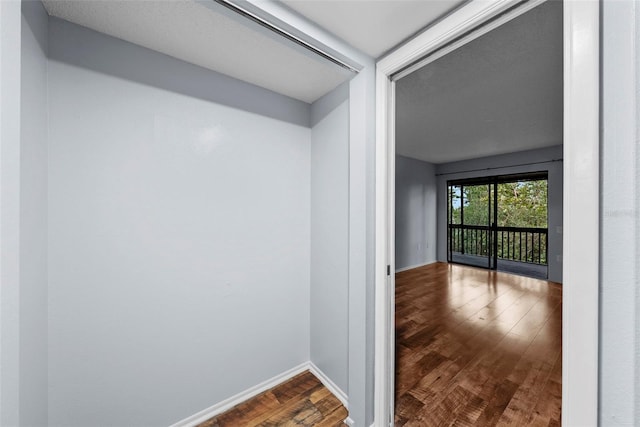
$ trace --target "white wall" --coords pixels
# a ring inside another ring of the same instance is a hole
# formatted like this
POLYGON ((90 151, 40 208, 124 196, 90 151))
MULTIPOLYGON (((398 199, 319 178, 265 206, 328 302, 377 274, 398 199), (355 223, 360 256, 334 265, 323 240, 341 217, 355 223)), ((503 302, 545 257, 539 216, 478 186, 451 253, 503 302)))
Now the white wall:
POLYGON ((348 190, 349 156, 349 120, 348 85, 345 84, 314 103, 312 107, 311 154, 311 279, 310 357, 313 363, 346 394, 348 390, 348 300, 349 248, 348 243, 349 197, 348 190))
POLYGON ((600 355, 600 399, 599 422, 603 427, 640 425, 640 373, 638 369, 640 357, 637 345, 639 338, 638 316, 639 256, 638 250, 640 239, 639 229, 640 217, 638 204, 640 187, 638 137, 640 131, 637 106, 640 99, 638 88, 638 74, 640 11, 637 2, 627 0, 623 1, 604 1, 602 9, 602 92, 601 203, 601 236, 600 355))
POLYGON ((557 282, 562 282, 562 187, 562 145, 552 147, 478 159, 437 165, 436 170, 438 177, 438 245, 437 256, 439 261, 447 262, 447 211, 446 188, 448 180, 531 172, 544 171, 548 172, 548 257, 549 261, 548 270, 548 279, 557 282))
POLYGON ((40 1, 23 1, 22 6, 21 108, 20 185, 20 378, 20 424, 27 426, 41 426, 47 423, 47 209, 47 43, 48 17, 40 1))
MULTIPOLYGON (((54 19, 50 20, 49 107, 50 144, 49 151, 49 422, 50 426, 125 425, 168 425, 309 360, 310 178, 310 129, 163 89, 123 78, 97 70, 100 61, 123 61, 121 49, 133 62, 122 66, 142 69, 151 56, 155 65, 178 66, 169 58, 54 19), (77 50, 95 57, 91 69, 68 63, 77 50)), ((164 71, 148 67, 150 78, 164 71)))
POLYGON ((437 214, 436 197, 437 189, 435 173, 435 165, 419 160, 396 155, 395 224, 395 269, 399 270, 431 263, 436 261, 436 220, 437 214))

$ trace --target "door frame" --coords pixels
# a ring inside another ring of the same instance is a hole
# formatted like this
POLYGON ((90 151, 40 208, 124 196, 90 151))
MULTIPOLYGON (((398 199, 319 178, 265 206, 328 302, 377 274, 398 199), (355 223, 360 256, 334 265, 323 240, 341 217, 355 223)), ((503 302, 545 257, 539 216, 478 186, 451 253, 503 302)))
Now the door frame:
MULTIPOLYGON (((599 115, 600 111, 599 70, 600 46, 599 40, 600 6, 598 0, 565 0, 563 5, 564 87, 563 254, 562 424, 566 426, 597 425, 598 410, 599 226, 599 115)), ((394 369, 395 333, 394 329, 395 289, 394 229, 395 217, 395 79, 454 50, 460 46, 540 4, 542 0, 523 2, 508 0, 472 0, 377 62, 376 73, 376 125, 375 314, 375 427, 393 425, 394 369)))

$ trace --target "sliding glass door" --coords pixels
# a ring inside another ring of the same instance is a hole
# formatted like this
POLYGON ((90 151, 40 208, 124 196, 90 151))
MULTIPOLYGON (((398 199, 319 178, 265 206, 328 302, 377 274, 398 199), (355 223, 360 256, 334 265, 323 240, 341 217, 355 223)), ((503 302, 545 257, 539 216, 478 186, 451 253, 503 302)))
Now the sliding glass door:
POLYGON ((547 278, 547 172, 535 173, 505 176, 499 176, 453 181, 448 181, 448 261, 473 266, 514 272, 541 278, 547 278))
POLYGON ((495 213, 493 197, 494 190, 492 185, 488 183, 478 183, 469 182, 449 185, 449 245, 449 261, 486 268, 495 268, 495 262, 494 251, 492 247, 495 241, 492 231, 495 213))

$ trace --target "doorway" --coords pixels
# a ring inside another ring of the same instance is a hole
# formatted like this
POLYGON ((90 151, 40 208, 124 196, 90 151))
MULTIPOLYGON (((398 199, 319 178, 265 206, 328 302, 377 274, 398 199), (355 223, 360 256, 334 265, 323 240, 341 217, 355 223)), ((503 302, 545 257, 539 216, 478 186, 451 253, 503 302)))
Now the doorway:
POLYGON ((447 262, 518 274, 541 279, 546 279, 548 275, 548 172, 539 172, 516 175, 483 177, 447 181, 447 262))
MULTIPOLYGON (((598 381, 598 291, 599 162, 599 36, 600 16, 598 3, 567 1, 563 3, 564 17, 564 117, 564 189, 563 240, 566 253, 563 265, 565 303, 563 307, 562 326, 567 333, 562 345, 563 350, 562 423, 569 425, 593 425, 597 423, 598 381)), ((377 63, 376 200, 376 290, 375 409, 376 425, 385 426, 392 422, 393 416, 394 278, 390 273, 394 264, 394 212, 395 98, 395 78, 428 61, 434 60, 541 3, 537 1, 521 3, 472 1, 381 60, 377 63)))

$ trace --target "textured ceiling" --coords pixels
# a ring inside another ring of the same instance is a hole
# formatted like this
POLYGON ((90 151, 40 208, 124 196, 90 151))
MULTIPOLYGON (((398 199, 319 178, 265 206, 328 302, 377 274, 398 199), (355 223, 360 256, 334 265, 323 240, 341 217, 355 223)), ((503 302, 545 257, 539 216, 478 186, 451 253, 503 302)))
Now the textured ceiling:
POLYGON ((563 103, 562 2, 552 1, 543 4, 398 81, 396 104, 396 141, 398 154, 435 163, 442 163, 545 147, 562 143, 563 103))
POLYGON ((190 0, 149 0, 141 1, 119 0, 43 0, 49 14, 57 17, 227 75, 306 102, 311 103, 351 77, 351 73, 279 37, 266 33, 263 28, 245 18, 230 16, 226 10, 213 2, 198 2, 190 0))
POLYGON ((463 4, 466 0, 306 0, 280 0, 287 6, 341 38, 353 46, 373 57, 377 58, 421 30, 427 25, 441 18, 463 4))

